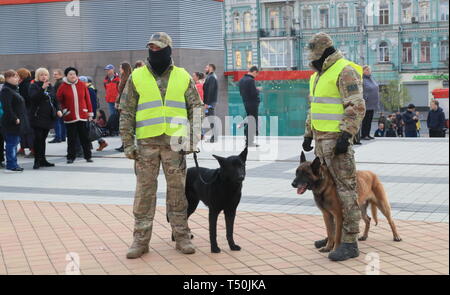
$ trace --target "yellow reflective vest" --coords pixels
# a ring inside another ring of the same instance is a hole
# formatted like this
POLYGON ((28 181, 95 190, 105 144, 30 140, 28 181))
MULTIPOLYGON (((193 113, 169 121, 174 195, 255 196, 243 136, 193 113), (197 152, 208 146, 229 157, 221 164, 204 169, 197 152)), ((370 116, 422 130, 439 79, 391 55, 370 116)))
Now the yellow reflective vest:
POLYGON ((313 129, 324 132, 341 132, 339 127, 344 115, 344 111, 343 100, 340 94, 337 84, 340 73, 348 65, 352 66, 362 76, 363 71, 361 66, 343 58, 338 60, 319 77, 315 87, 314 84, 318 73, 313 74, 310 79, 311 119, 311 124, 313 129))
POLYGON ((161 93, 154 77, 146 66, 135 69, 132 73, 132 81, 139 96, 136 118, 136 135, 137 139, 142 139, 154 137, 164 134, 171 136, 187 136, 187 125, 188 121, 185 96, 185 93, 189 86, 190 80, 190 76, 185 69, 174 66, 170 74, 167 90, 163 101, 161 93))

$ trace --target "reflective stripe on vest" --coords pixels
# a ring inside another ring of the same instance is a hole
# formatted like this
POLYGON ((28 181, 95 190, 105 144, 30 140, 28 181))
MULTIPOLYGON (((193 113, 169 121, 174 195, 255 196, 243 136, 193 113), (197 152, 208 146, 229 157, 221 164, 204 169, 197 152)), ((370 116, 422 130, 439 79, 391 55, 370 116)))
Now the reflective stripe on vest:
POLYGON ((155 79, 146 66, 133 70, 132 77, 133 83, 139 95, 136 117, 136 135, 137 139, 141 139, 155 137, 164 134, 171 136, 187 136, 187 125, 188 121, 186 108, 185 93, 189 86, 190 80, 190 75, 183 69, 174 66, 170 74, 166 94, 164 100, 163 99, 155 79))
POLYGON ((343 100, 340 94, 337 82, 340 74, 345 67, 349 65, 353 67, 359 74, 362 78, 362 67, 354 63, 343 58, 342 58, 337 61, 329 68, 325 72, 319 76, 317 83, 314 85, 318 73, 313 74, 310 79, 311 113, 311 124, 313 129, 324 132, 340 132, 340 124, 344 117, 344 111, 343 100))

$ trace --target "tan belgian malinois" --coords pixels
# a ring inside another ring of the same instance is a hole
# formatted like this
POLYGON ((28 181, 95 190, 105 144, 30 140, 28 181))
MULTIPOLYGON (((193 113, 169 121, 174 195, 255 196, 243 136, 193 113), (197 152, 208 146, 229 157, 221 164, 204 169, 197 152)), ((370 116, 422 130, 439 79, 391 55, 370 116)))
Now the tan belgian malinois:
MULTIPOLYGON (((327 232, 326 246, 318 250, 321 252, 329 252, 336 249, 341 244, 343 221, 343 214, 342 207, 333 178, 325 165, 321 163, 317 156, 313 162, 307 161, 303 151, 300 158, 300 164, 296 171, 296 176, 292 184, 293 188, 297 188, 297 194, 302 194, 307 190, 312 190, 316 204, 323 214, 327 232)), ((358 203, 361 209, 363 219, 365 223, 365 229, 363 235, 358 239, 361 241, 367 240, 371 219, 367 214, 367 209, 370 203, 372 215, 376 225, 378 224, 377 213, 377 207, 387 219, 393 233, 394 241, 400 242, 401 240, 391 215, 391 208, 384 188, 377 175, 370 171, 357 171, 357 181, 358 203)))

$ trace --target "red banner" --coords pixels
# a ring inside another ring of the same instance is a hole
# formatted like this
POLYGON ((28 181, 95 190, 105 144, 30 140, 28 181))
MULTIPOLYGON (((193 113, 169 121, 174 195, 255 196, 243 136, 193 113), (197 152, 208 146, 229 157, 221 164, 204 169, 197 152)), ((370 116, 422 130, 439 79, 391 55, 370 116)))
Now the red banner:
MULTIPOLYGON (((315 71, 260 71, 258 76, 256 80, 262 81, 283 80, 292 80, 309 79, 314 72, 315 71)), ((231 71, 223 73, 226 76, 233 76, 233 81, 239 81, 248 71, 231 71)))
POLYGON ((54 2, 69 2, 73 0, 0 0, 0 5, 11 5, 30 4, 41 3, 54 2))

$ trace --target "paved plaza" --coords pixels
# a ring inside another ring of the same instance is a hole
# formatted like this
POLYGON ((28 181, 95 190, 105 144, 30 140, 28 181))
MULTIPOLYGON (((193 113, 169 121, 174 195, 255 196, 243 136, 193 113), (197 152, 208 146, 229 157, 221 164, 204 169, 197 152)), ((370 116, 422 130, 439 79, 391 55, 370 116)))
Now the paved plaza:
MULTIPOLYGON (((137 260, 125 260, 126 250, 131 242, 133 225, 132 208, 135 185, 133 163, 113 150, 120 145, 119 138, 106 138, 110 145, 104 152, 94 152, 94 163, 87 163, 80 158, 72 166, 65 163, 65 143, 48 145, 49 161, 56 163, 57 167, 32 171, 32 159, 18 158, 26 171, 21 174, 0 174, 0 274, 65 274, 68 263, 66 255, 70 253, 78 257, 82 274, 366 274, 372 257, 379 258, 380 274, 448 274, 449 264, 449 208, 449 139, 418 138, 414 139, 375 139, 355 148, 358 170, 370 170, 378 174, 387 191, 399 232, 403 239, 400 243, 393 242, 389 226, 379 212, 380 225, 372 225, 368 240, 360 243, 361 254, 358 259, 333 264, 313 247, 313 241, 322 238, 325 232, 322 218, 314 203, 311 191, 299 196, 291 185, 298 162, 302 138, 295 137, 261 138, 261 148, 249 150, 247 173, 235 228, 236 242, 244 249, 240 252, 232 252, 227 248, 223 216, 219 218, 218 239, 222 254, 210 254, 209 249, 207 211, 203 205, 190 219, 197 254, 185 257, 174 250, 174 245, 170 240, 170 228, 165 219, 165 180, 162 173, 158 179, 158 206, 150 252, 137 260)), ((223 156, 239 153, 243 147, 243 137, 228 137, 215 144, 203 144, 199 158, 201 166, 216 168, 219 164, 210 156, 216 154, 223 156)), ((188 167, 194 166, 192 156, 188 156, 188 167)), ((311 151, 306 157, 311 160, 315 157, 311 151)))

